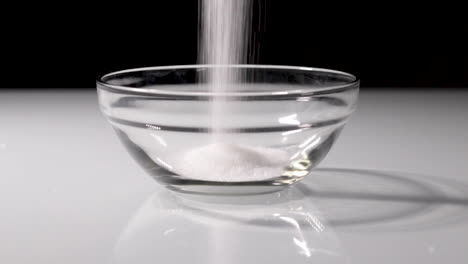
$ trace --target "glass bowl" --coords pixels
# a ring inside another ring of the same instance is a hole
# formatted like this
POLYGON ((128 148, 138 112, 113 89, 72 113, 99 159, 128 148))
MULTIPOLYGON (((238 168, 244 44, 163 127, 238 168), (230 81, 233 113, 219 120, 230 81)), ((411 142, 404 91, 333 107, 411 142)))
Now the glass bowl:
POLYGON ((134 159, 156 180, 172 189, 186 192, 229 193, 253 193, 273 191, 292 184, 306 176, 327 154, 356 106, 359 89, 359 81, 355 76, 342 72, 325 69, 285 66, 247 65, 189 65, 181 66, 154 67, 133 69, 110 73, 97 80, 99 102, 102 112, 112 125, 121 141, 134 159), (207 73, 216 70, 232 71, 243 78, 241 82, 214 85, 207 82, 207 73))

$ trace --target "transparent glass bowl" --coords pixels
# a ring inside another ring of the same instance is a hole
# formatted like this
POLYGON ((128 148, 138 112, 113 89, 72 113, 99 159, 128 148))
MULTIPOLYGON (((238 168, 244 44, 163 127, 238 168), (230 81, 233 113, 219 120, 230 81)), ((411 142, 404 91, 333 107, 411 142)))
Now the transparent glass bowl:
POLYGON ((308 174, 327 154, 356 105, 360 82, 352 75, 342 72, 323 69, 285 66, 245 65, 188 65, 132 69, 107 74, 97 81, 99 101, 102 112, 113 126, 123 144, 136 161, 156 180, 175 190, 191 192, 228 193, 268 192, 293 184, 308 174), (235 71, 238 76, 242 76, 243 82, 222 84, 230 88, 222 93, 206 83, 206 73, 213 70, 235 71))

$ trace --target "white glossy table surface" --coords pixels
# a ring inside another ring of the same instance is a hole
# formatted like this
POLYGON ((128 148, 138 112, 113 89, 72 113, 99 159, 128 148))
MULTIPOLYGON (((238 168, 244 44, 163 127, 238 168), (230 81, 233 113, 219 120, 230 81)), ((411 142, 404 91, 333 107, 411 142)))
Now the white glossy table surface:
POLYGON ((48 263, 338 263, 468 263, 468 92, 444 91, 367 91, 363 88, 358 109, 327 157, 318 170, 301 184, 282 193, 235 200, 174 194, 164 190, 132 161, 98 110, 96 95, 93 90, 64 92, 56 91, 0 91, 0 263, 48 263))

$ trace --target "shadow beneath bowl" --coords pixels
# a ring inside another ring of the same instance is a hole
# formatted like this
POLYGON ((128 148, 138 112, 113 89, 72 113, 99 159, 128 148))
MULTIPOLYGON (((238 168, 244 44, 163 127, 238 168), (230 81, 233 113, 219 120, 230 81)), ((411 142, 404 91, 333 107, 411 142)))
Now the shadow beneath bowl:
POLYGON ((349 257, 340 242, 340 234, 356 232, 360 235, 365 233, 390 234, 412 232, 420 230, 448 228, 468 222, 468 183, 407 173, 400 173, 371 170, 325 168, 316 170, 301 182, 291 187, 275 193, 241 196, 219 196, 172 192, 162 187, 143 203, 121 234, 116 246, 114 263, 152 263, 156 260, 166 263, 298 263, 349 263, 349 257))
POLYGON ((310 199, 326 219, 331 226, 342 228, 355 228, 373 230, 378 229, 392 231, 408 231, 428 228, 443 227, 468 222, 468 183, 456 181, 446 178, 439 178, 409 173, 356 169, 321 168, 315 171, 304 181, 296 185, 306 197, 310 199))

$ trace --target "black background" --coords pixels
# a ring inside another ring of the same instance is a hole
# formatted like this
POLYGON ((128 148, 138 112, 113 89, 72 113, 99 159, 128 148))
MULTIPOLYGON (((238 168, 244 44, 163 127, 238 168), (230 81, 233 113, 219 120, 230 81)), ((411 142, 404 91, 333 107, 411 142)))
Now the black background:
MULTIPOLYGON (((410 7, 405 3, 397 5, 393 2, 372 2, 357 6, 355 2, 346 6, 337 2, 325 6, 313 1, 288 1, 254 0, 256 5, 255 21, 261 21, 262 29, 258 32, 259 44, 257 63, 264 64, 295 65, 330 68, 349 72, 358 75, 364 87, 419 88, 427 87, 444 88, 468 88, 468 54, 467 50, 468 24, 463 13, 464 8, 442 3, 431 6, 427 4, 410 7)), ((93 88, 96 77, 110 71, 136 67, 163 65, 194 64, 197 60, 198 0, 170 0, 145 3, 127 2, 103 6, 79 3, 23 3, 3 8, 1 50, 2 78, 0 88, 93 88)))

